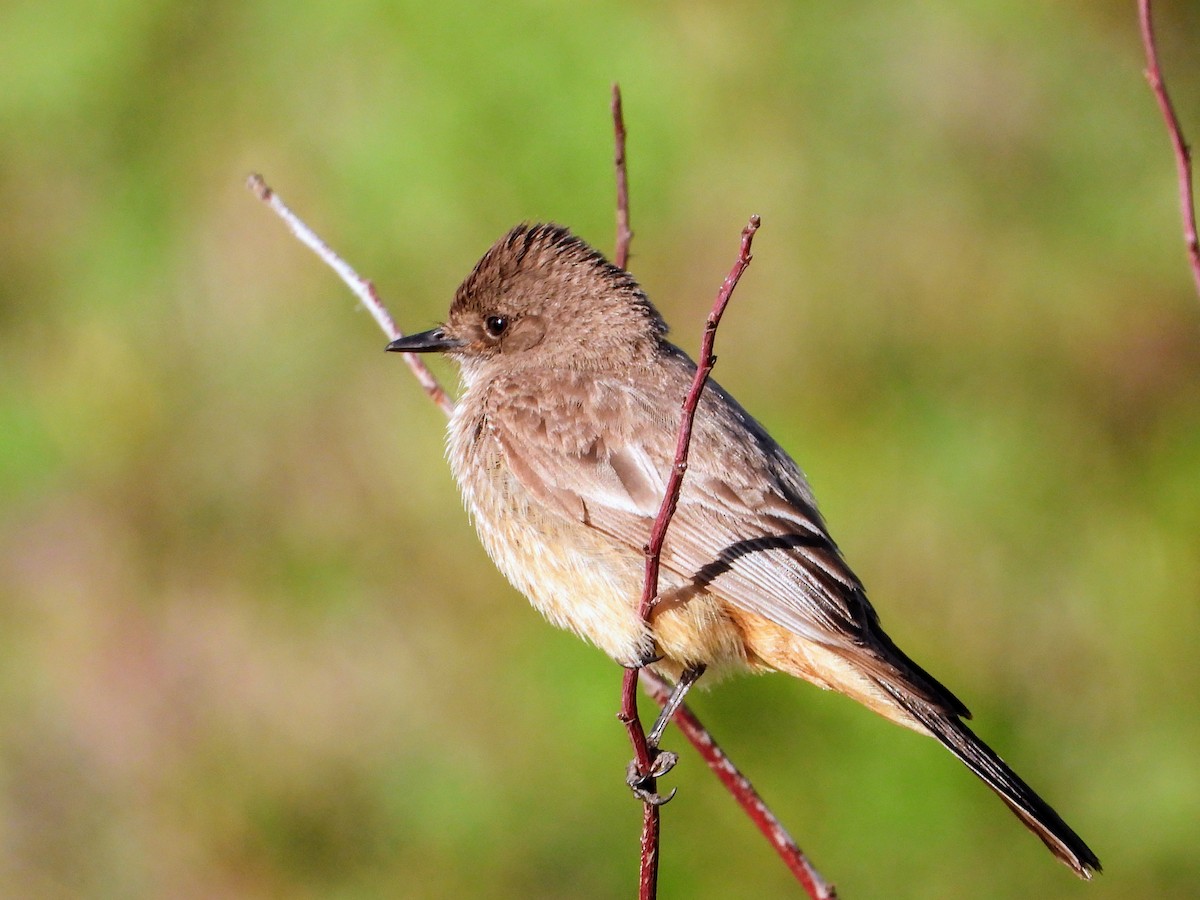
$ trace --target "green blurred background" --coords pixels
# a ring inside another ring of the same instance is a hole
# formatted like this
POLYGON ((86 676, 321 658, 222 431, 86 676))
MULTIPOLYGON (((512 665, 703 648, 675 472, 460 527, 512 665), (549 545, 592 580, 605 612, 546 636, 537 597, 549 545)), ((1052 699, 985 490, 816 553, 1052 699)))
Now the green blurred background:
MULTIPOLYGON (((378 286, 406 331, 430 327, 482 250, 518 220, 556 219, 608 250, 613 228, 609 83, 623 84, 630 137, 635 272, 690 350, 749 213, 763 215, 755 259, 720 332, 718 376, 803 463, 834 531, 897 641, 973 706, 979 729, 1095 847, 1108 872, 1083 886, 945 751, 838 698, 780 677, 735 680, 693 703, 844 898, 1194 898, 1200 890, 1200 614, 1200 306, 1184 260, 1169 143, 1144 80, 1133 2, 509 4, 7 2, 0 14, 0 895, 7 897, 632 897, 640 812, 621 782, 629 751, 615 718, 620 672, 596 651, 542 623, 479 550, 441 456, 443 421, 347 291, 243 187, 256 169, 378 286)), ((683 752, 665 822, 662 897, 797 896, 787 873, 673 729, 665 742, 683 752)), ((1200 5, 1158 3, 1165 67, 1188 130, 1200 140, 1200 5)))

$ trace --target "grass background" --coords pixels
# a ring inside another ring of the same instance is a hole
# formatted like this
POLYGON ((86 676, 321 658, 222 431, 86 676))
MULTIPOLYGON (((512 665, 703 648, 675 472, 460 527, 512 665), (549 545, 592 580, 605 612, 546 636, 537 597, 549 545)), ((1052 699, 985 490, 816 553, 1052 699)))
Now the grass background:
MULTIPOLYGON (((8 2, 0 12, 0 785, 0 895, 15 897, 608 897, 634 894, 639 812, 620 782, 629 752, 615 719, 620 673, 595 651, 540 622, 479 550, 441 457, 443 421, 341 286, 242 187, 256 169, 378 285, 405 330, 428 328, 483 249, 517 220, 556 219, 610 249, 613 213, 608 85, 622 82, 630 136, 635 272, 690 349, 750 212, 763 215, 755 258, 719 335, 717 375, 803 463, 837 537, 897 641, 973 706, 979 729, 1093 844, 1108 872, 1088 887, 1076 882, 943 750, 838 698, 778 677, 733 681, 694 704, 845 898, 1196 897, 1200 875, 1195 839, 1200 818, 1200 307, 1184 262, 1169 145, 1144 82, 1133 2, 805 3, 369 3, 8 2)), ((687 749, 665 815, 662 897, 796 896, 787 874, 687 749)), ((1164 65, 1187 129, 1200 138, 1200 9, 1180 0, 1157 4, 1164 65)))

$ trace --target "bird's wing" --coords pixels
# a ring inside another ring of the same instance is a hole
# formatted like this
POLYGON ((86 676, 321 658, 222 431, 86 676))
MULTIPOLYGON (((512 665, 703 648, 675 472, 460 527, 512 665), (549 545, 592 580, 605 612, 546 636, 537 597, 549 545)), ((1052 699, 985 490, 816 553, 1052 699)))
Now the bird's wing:
MULTIPOLYGON (((936 704, 967 716, 966 707, 897 648, 883 631, 861 585, 827 533, 805 479, 794 462, 740 406, 716 384, 710 382, 701 401, 679 504, 668 531, 661 560, 664 568, 748 612, 754 613, 806 639, 846 653, 874 674, 914 690, 936 704)), ((640 555, 659 511, 674 454, 680 404, 691 380, 691 364, 681 352, 673 365, 659 372, 655 390, 634 389, 626 378, 599 379, 563 372, 554 385, 564 403, 552 405, 496 384, 487 415, 489 429, 521 483, 549 509, 602 532, 640 555)))

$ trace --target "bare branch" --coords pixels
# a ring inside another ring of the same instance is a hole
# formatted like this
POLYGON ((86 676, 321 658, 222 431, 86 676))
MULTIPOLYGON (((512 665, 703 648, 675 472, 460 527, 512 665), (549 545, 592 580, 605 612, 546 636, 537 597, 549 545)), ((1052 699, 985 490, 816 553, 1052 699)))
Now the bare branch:
POLYGON ((1198 294, 1200 294, 1200 244, 1198 240, 1192 176, 1191 153, 1182 132, 1182 128, 1166 88, 1159 62, 1153 28, 1150 0, 1139 0, 1139 22, 1147 64, 1145 75, 1154 94, 1168 131, 1175 157, 1184 235, 1186 248, 1198 294))
MULTIPOLYGON (((750 262, 753 237, 760 225, 759 216, 753 216, 742 232, 739 256, 723 283, 707 319, 695 376, 688 394, 683 403, 675 456, 664 496, 646 548, 646 566, 639 615, 648 622, 658 591, 661 552, 670 523, 677 507, 687 463, 694 420, 702 393, 716 360, 713 352, 716 330, 740 277, 750 262)), ((640 888, 642 900, 650 900, 655 896, 658 858, 659 802, 654 798, 656 785, 652 773, 654 760, 636 709, 636 686, 639 670, 630 668, 624 675, 622 690, 622 706, 619 718, 625 724, 634 749, 637 768, 643 778, 641 785, 646 793, 642 843, 642 862, 640 888)))
POLYGON ((683 405, 675 456, 664 499, 652 530, 647 550, 647 563, 640 608, 641 615, 648 620, 657 592, 661 552, 668 527, 676 509, 687 464, 694 421, 700 398, 716 360, 713 351, 716 330, 739 279, 751 261, 750 251, 754 235, 760 226, 761 219, 753 215, 742 232, 739 256, 723 283, 706 322, 695 378, 683 405))
MULTIPOLYGON (((648 775, 653 763, 645 732, 637 712, 636 691, 638 679, 636 670, 627 670, 622 682, 620 720, 625 724, 634 750, 634 767, 646 777, 641 783, 646 792, 643 807, 643 823, 640 845, 639 900, 654 900, 657 894, 661 813, 659 803, 653 801, 656 790, 656 780, 648 775)), ((626 136, 619 83, 613 83, 611 97, 611 113, 614 131, 614 165, 616 188, 616 232, 613 261, 620 268, 627 268, 632 237, 629 220, 629 200, 626 158, 626 136)))
POLYGON ((614 162, 617 195, 616 208, 616 237, 614 253, 614 264, 620 268, 627 268, 630 245, 633 235, 630 229, 628 184, 625 152, 626 134, 623 117, 621 95, 619 85, 614 83, 612 87, 611 110, 614 128, 615 157, 614 162))
MULTIPOLYGON (((716 328, 737 282, 750 260, 750 245, 761 220, 756 215, 743 231, 740 257, 722 286, 706 325, 696 378, 683 406, 675 462, 667 489, 647 547, 647 565, 639 611, 643 618, 649 617, 657 591, 662 544, 677 504, 686 462, 696 407, 715 360, 712 353, 716 328)), ((830 900, 836 896, 750 785, 733 765, 698 719, 685 707, 675 713, 673 720, 780 854, 812 900, 830 900)), ((614 263, 626 269, 631 239, 626 152, 626 137, 619 85, 613 84, 611 105, 615 149, 614 166, 617 191, 614 263)), ((644 803, 639 897, 648 900, 656 895, 660 825, 660 804, 648 800, 644 803)), ((623 677, 620 719, 626 726, 635 755, 635 765, 642 774, 650 772, 654 763, 636 708, 637 671, 627 671, 623 677)), ((671 693, 659 677, 644 669, 641 674, 648 693, 664 707, 671 693)), ((649 798, 655 796, 656 780, 648 777, 641 784, 649 798)))
POLYGON ((639 900, 654 900, 657 892, 661 803, 653 800, 656 789, 656 779, 648 773, 652 772, 653 759, 643 726, 638 715, 636 702, 638 678, 638 669, 627 669, 623 677, 621 695, 621 710, 617 717, 625 726, 635 755, 633 765, 642 777, 638 783, 644 792, 643 813, 643 824, 640 843, 639 900))
MULTIPOLYGON (((372 282, 361 277, 282 201, 257 173, 248 176, 247 187, 279 216, 298 239, 312 250, 339 275, 355 294, 390 340, 394 340, 402 336, 381 300, 372 282)), ((404 359, 426 393, 449 417, 455 405, 434 375, 417 354, 403 353, 404 359)))

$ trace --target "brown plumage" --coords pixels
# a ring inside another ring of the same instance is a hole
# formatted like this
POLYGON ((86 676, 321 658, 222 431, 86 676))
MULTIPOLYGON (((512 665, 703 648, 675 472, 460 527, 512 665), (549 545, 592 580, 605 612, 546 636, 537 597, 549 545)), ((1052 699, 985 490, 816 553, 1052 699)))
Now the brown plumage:
POLYGON ((662 554, 661 592, 648 626, 638 617, 646 541, 662 499, 673 456, 680 405, 696 370, 687 354, 665 341, 666 325, 633 279, 563 228, 540 225, 516 227, 490 249, 456 292, 447 321, 439 329, 394 341, 389 350, 444 351, 460 364, 464 389, 449 427, 448 456, 482 542, 499 569, 549 620, 586 638, 624 666, 648 663, 675 679, 686 669, 782 671, 845 694, 893 721, 937 738, 998 794, 1056 856, 1085 878, 1101 867, 1095 855, 1046 803, 962 723, 970 714, 954 695, 895 646, 827 531, 805 478, 793 460, 733 398, 711 381, 698 407, 687 474, 662 554))

